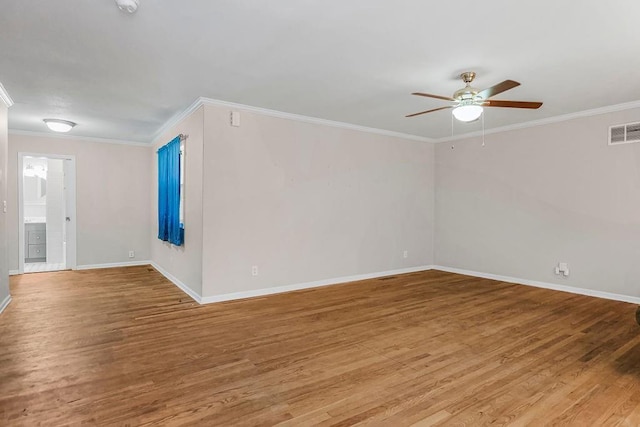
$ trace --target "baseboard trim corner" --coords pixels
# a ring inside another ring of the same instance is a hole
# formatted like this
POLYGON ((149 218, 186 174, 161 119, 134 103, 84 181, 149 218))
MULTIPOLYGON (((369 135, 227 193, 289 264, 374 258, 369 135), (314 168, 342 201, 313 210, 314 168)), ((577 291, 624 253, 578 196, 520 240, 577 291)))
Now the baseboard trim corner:
POLYGON ((149 264, 166 278, 190 297, 199 304, 203 304, 203 298, 177 278, 161 267, 156 263, 150 260, 149 264))
POLYGON ((153 263, 147 259, 142 261, 133 261, 113 263, 96 264, 84 265, 80 265, 76 266, 75 270, 87 270, 94 269, 113 268, 124 267, 137 266, 150 265, 153 263))
POLYGON ((7 308, 12 299, 11 295, 7 295, 0 305, 0 314, 7 308))
POLYGON ((431 269, 453 273, 494 280, 541 288, 594 297, 636 304, 640 306, 640 297, 637 297, 594 290, 538 281, 499 275, 437 265, 433 265, 431 269))
POLYGON ((348 276, 296 284, 288 285, 231 293, 202 297, 200 304, 206 304, 236 300, 270 295, 301 290, 309 289, 345 283, 394 275, 425 271, 433 269, 431 265, 424 265, 422 266, 379 272, 348 276))
POLYGON ((9 276, 19 275, 20 273, 20 271, 18 270, 9 270, 9 276))

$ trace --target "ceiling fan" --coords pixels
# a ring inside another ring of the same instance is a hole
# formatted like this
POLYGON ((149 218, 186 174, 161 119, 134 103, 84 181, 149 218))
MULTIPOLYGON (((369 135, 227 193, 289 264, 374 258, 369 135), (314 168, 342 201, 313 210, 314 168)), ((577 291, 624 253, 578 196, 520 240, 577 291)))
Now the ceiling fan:
POLYGON ((471 86, 476 74, 475 72, 464 72, 460 76, 466 85, 465 87, 457 91, 450 97, 417 92, 411 94, 414 95, 439 99, 455 102, 453 105, 437 108, 408 115, 405 117, 412 117, 441 110, 453 108, 453 116, 460 121, 469 122, 473 121, 479 118, 483 111, 483 107, 499 107, 514 108, 537 109, 542 105, 542 102, 508 101, 509 100, 491 100, 490 98, 501 93, 514 88, 521 84, 512 80, 506 80, 498 84, 483 90, 479 90, 471 86))

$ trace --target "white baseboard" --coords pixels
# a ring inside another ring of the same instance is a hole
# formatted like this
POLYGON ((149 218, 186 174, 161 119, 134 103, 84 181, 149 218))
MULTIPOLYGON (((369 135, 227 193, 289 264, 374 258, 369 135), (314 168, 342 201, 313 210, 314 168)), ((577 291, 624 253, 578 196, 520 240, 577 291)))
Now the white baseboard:
POLYGON ((432 269, 437 270, 465 275, 524 285, 576 294, 589 296, 631 303, 640 305, 640 297, 630 296, 600 291, 556 284, 531 280, 473 271, 456 268, 434 265, 432 269))
MULTIPOLYGON (((165 277, 199 304, 206 304, 275 294, 357 281, 399 274, 403 274, 421 271, 436 270, 524 285, 588 296, 631 303, 640 305, 640 297, 631 296, 600 291, 525 279, 444 266, 438 265, 425 265, 416 267, 342 277, 317 281, 247 291, 203 297, 199 295, 174 276, 152 261, 131 261, 131 262, 100 264, 77 266, 77 270, 82 270, 147 265, 151 265, 165 277)), ((12 299, 9 295, 0 305, 0 314, 12 299)), ((19 274, 19 270, 10 270, 9 275, 19 274)))
POLYGON ((158 265, 158 264, 152 261, 149 264, 175 285, 188 295, 199 304, 202 304, 202 297, 190 288, 177 278, 158 265))
POLYGON ((135 266, 150 265, 153 263, 147 259, 142 261, 132 261, 116 263, 95 264, 87 265, 80 265, 76 266, 75 270, 83 270, 96 269, 111 268, 124 267, 135 266))
POLYGON ((12 300, 11 295, 7 295, 4 300, 0 303, 0 315, 4 310, 7 306, 8 306, 11 301, 12 300))
POLYGON ((426 265, 421 266, 394 270, 372 273, 335 278, 310 282, 261 289, 203 297, 199 303, 206 304, 241 299, 269 295, 299 290, 308 289, 363 280, 388 276, 392 275, 401 274, 430 270, 433 266, 426 265))
MULTIPOLYGON (((95 264, 87 265, 82 265, 76 266, 75 270, 88 270, 93 269, 112 268, 133 266, 150 265, 152 261, 136 261, 116 263, 95 264)), ((9 276, 17 275, 21 274, 19 270, 9 270, 9 276)))

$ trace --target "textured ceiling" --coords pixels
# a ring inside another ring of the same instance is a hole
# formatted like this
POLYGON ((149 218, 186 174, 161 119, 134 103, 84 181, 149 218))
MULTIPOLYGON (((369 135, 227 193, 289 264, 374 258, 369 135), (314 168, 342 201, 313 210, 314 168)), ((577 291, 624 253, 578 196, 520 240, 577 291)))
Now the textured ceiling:
MULTIPOLYGON (((142 0, 138 13, 129 16, 119 11, 112 0, 4 1, 0 15, 0 80, 16 103, 9 113, 9 129, 47 132, 41 118, 54 117, 78 122, 74 135, 149 142, 164 123, 200 96, 314 117, 432 138, 451 136, 451 116, 449 110, 407 119, 403 115, 444 105, 445 101, 409 96, 413 90, 448 95, 463 86, 456 74, 471 69, 479 73, 474 85, 482 89, 509 78, 523 85, 496 98, 543 101, 541 110, 486 109, 485 126, 491 129, 640 99, 639 2, 634 0, 605 2, 601 1, 425 0, 358 0, 336 1, 284 0, 269 2, 243 0, 211 1, 142 0)), ((454 125, 456 134, 479 130, 480 123, 454 125)))

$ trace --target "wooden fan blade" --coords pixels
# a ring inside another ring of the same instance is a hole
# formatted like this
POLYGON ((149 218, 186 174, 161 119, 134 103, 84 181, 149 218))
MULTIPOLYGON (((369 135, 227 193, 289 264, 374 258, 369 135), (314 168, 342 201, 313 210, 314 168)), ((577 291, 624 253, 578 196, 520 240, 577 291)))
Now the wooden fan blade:
POLYGON ((498 107, 517 108, 536 109, 541 107, 543 102, 530 102, 518 101, 496 100, 488 100, 484 101, 482 105, 488 107, 498 107))
POLYGON ((451 106, 444 106, 446 107, 442 107, 425 111, 420 112, 412 114, 405 116, 406 117, 412 117, 424 114, 441 110, 445 109, 449 109, 453 107, 451 106))
POLYGON ((516 87, 520 85, 520 83, 512 80, 506 80, 502 82, 489 88, 483 90, 476 94, 486 100, 487 99, 498 94, 516 87))
POLYGON ((451 101, 455 101, 455 99, 451 97, 436 95, 425 93, 421 93, 415 92, 417 93, 412 93, 412 95, 427 97, 445 100, 451 101))

